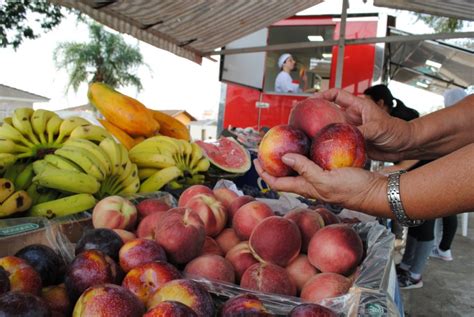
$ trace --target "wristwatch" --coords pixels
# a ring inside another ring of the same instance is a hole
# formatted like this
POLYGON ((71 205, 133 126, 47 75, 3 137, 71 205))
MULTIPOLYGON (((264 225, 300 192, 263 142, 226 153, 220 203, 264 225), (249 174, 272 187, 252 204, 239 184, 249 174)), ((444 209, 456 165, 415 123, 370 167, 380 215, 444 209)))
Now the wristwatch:
POLYGON ((418 226, 422 224, 425 220, 411 220, 406 214, 401 200, 400 191, 400 175, 407 172, 406 170, 401 170, 396 172, 388 174, 387 195, 389 204, 392 212, 395 216, 398 221, 401 225, 409 227, 418 226))

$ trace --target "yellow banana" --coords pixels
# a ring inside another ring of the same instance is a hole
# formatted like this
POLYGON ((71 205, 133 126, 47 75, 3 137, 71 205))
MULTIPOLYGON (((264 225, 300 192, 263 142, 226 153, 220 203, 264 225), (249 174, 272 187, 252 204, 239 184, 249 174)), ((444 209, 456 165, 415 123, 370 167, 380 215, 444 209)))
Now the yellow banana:
POLYGON ((20 172, 16 178, 14 183, 17 190, 25 190, 31 185, 34 175, 33 164, 31 163, 27 165, 26 165, 22 171, 20 172))
POLYGON ((49 218, 60 216, 64 216, 73 214, 88 210, 94 207, 96 203, 96 199, 92 195, 88 194, 77 194, 73 195, 42 203, 32 206, 29 213, 30 216, 41 216, 49 218))
POLYGON ((0 174, 3 174, 7 168, 14 164, 16 162, 17 158, 17 156, 13 154, 9 153, 0 153, 0 174))
POLYGON ((153 168, 142 168, 138 170, 138 176, 141 181, 145 180, 146 179, 152 175, 159 171, 159 169, 153 168))
POLYGON ((0 205, 0 217, 5 217, 17 212, 21 212, 25 211, 30 208, 32 202, 27 192, 23 190, 15 192, 10 196, 2 203, 0 205))
POLYGON ((111 138, 106 138, 100 142, 99 146, 106 152, 110 162, 111 170, 110 174, 113 175, 117 174, 119 172, 121 161, 121 149, 118 143, 116 142, 111 138))
POLYGON ((205 158, 201 158, 196 165, 192 170, 192 174, 198 173, 201 172, 205 172, 209 169, 210 165, 210 161, 207 158, 203 157, 205 158))
POLYGON ((3 120, 3 122, 5 122, 12 126, 13 125, 12 118, 13 117, 5 117, 3 120))
POLYGON ((179 168, 175 166, 171 166, 163 169, 157 172, 144 181, 141 185, 139 189, 140 193, 152 192, 157 191, 164 187, 168 183, 176 179, 181 176, 182 176, 182 172, 179 168))
POLYGON ((79 138, 99 142, 108 137, 112 138, 112 136, 108 131, 101 127, 94 125, 91 124, 87 125, 82 125, 77 127, 71 132, 70 137, 71 138, 79 138))
POLYGON ((15 189, 14 184, 11 180, 4 178, 0 178, 0 203, 3 203, 10 195, 14 193, 15 189))
POLYGON ((48 143, 47 139, 45 135, 47 123, 50 118, 54 115, 54 113, 50 111, 42 109, 39 109, 34 111, 31 117, 31 125, 33 130, 37 136, 38 136, 41 143, 44 144, 48 143))
POLYGON ((177 165, 172 157, 155 152, 137 152, 135 153, 131 153, 130 158, 131 161, 136 164, 140 167, 164 168, 173 166, 177 165))
POLYGON ((183 140, 178 140, 182 145, 184 150, 183 160, 183 164, 184 162, 185 166, 188 166, 191 159, 192 152, 192 148, 191 144, 187 141, 183 140))
MULTIPOLYGON (((129 155, 134 155, 134 153, 145 152, 152 152, 160 154, 171 157, 176 163, 175 165, 181 163, 181 157, 180 146, 174 142, 173 142, 171 138, 162 136, 156 136, 145 140, 138 144, 133 148, 129 151, 129 155)), ((177 139, 174 140, 178 141, 177 139)))
POLYGON ((59 135, 56 141, 56 143, 57 143, 61 144, 64 138, 70 136, 70 135, 74 129, 80 126, 85 125, 90 125, 89 121, 81 117, 77 116, 73 116, 63 120, 59 128, 59 135))
POLYGON ((100 181, 104 180, 105 176, 105 172, 102 168, 98 162, 96 162, 89 152, 83 149, 69 146, 63 146, 62 148, 58 149, 54 152, 55 154, 63 157, 70 160, 76 164, 81 167, 84 172, 94 177, 100 181))
POLYGON ((193 142, 194 143, 191 143, 192 150, 191 159, 189 163, 189 166, 191 169, 195 167, 199 161, 203 156, 203 153, 201 147, 197 144, 193 142))
POLYGON ((85 173, 81 173, 67 170, 61 170, 53 167, 51 168, 47 168, 33 178, 33 182, 41 186, 71 193, 82 193, 93 194, 99 191, 100 187, 100 183, 92 176, 85 173))
POLYGON ((127 187, 129 185, 137 179, 138 179, 138 169, 136 164, 134 164, 130 163, 130 170, 128 173, 128 175, 121 180, 120 181, 120 186, 123 188, 127 187))
POLYGON ((17 143, 19 142, 24 144, 25 146, 30 147, 34 147, 34 144, 23 136, 20 131, 19 131, 13 126, 6 121, 4 121, 0 126, 0 138, 5 139, 9 139, 17 143))
POLYGON ((78 172, 83 172, 83 171, 78 165, 71 161, 65 158, 55 154, 46 154, 43 159, 50 164, 59 169, 70 170, 78 172))
POLYGON ((31 123, 31 117, 34 111, 32 108, 19 108, 14 111, 12 116, 12 120, 13 126, 31 141, 35 144, 39 144, 40 143, 33 131, 31 123))
POLYGON ((105 151, 98 145, 91 141, 84 139, 75 139, 71 138, 64 143, 65 146, 71 146, 83 149, 90 152, 97 160, 97 162, 101 165, 103 170, 105 171, 105 175, 109 175, 111 172, 111 166, 109 158, 105 151))
POLYGON ((48 138, 48 144, 53 144, 56 135, 59 135, 60 131, 60 128, 64 120, 57 115, 55 113, 48 121, 46 125, 46 130, 48 138))
POLYGON ((31 148, 15 143, 13 140, 4 138, 0 138, 0 153, 18 153, 31 152, 31 148))
POLYGON ((138 177, 139 176, 137 176, 132 179, 132 182, 122 189, 119 193, 121 195, 131 195, 137 193, 140 187, 140 181, 138 177))

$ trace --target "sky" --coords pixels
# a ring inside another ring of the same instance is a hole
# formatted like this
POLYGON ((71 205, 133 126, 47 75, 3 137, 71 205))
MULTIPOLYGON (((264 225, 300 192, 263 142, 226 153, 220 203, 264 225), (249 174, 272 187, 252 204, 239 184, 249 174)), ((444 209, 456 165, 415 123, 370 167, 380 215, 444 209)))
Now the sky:
MULTIPOLYGON (((204 59, 202 65, 193 62, 147 44, 124 34, 125 42, 138 46, 149 68, 141 67, 137 71, 143 85, 143 90, 139 93, 134 88, 126 87, 118 90, 139 100, 149 108, 158 109, 184 109, 199 119, 217 118, 221 87, 219 80, 219 63, 204 59)), ((82 85, 76 94, 72 89, 66 93, 67 75, 65 69, 56 69, 53 60, 53 52, 58 43, 70 41, 77 42, 87 41, 88 36, 87 25, 76 22, 75 16, 67 16, 60 26, 34 40, 25 40, 16 51, 10 48, 0 48, 0 83, 47 97, 50 101, 35 106, 53 110, 62 109, 87 104, 87 85, 82 85)), ((389 86, 395 96, 404 96, 405 103, 423 113, 432 111, 442 106, 442 96, 437 95, 399 83, 391 82, 389 86), (420 105, 417 100, 423 100, 424 104, 420 105), (414 95, 418 98, 408 98, 414 95)), ((405 11, 386 10, 382 10, 397 15, 397 28, 414 33, 432 33, 432 30, 405 11)), ((335 0, 323 3, 325 9, 340 13, 341 0, 335 0)), ((351 0, 350 10, 367 9, 368 4, 364 4, 362 0, 351 0)), ((320 4, 304 12, 321 15, 322 8, 320 4)))

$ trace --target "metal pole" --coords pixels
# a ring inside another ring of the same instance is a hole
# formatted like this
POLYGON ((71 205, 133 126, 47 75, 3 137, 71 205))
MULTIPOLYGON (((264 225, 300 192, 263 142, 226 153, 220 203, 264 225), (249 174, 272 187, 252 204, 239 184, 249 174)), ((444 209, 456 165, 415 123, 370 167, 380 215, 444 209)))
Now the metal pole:
POLYGON ((338 44, 338 51, 336 69, 335 88, 342 88, 343 65, 344 60, 345 42, 346 24, 347 16, 348 0, 343 0, 342 12, 340 26, 338 44))

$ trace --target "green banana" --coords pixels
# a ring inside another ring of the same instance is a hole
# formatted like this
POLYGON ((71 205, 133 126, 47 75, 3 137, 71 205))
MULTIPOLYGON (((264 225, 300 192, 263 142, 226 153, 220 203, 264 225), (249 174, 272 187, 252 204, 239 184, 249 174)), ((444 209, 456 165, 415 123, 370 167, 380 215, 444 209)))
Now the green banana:
POLYGON ((83 172, 83 171, 78 165, 71 161, 61 156, 54 154, 46 154, 43 159, 50 164, 59 169, 70 170, 78 172, 83 172))
POLYGON ((61 144, 63 141, 65 137, 69 137, 74 129, 82 125, 90 125, 89 121, 81 117, 76 116, 72 116, 63 120, 59 128, 59 135, 55 142, 59 144, 61 144))
POLYGON ((24 144, 25 146, 30 147, 34 147, 34 144, 30 141, 25 138, 17 129, 6 121, 4 120, 2 124, 1 122, 0 129, 0 138, 5 139, 10 139, 15 142, 19 142, 24 144))
POLYGON ((121 160, 121 149, 118 143, 116 142, 111 138, 106 138, 100 142, 99 146, 106 152, 110 162, 111 169, 110 174, 113 175, 117 174, 119 172, 121 160))
POLYGON ((105 175, 109 175, 111 172, 111 166, 110 161, 106 152, 98 145, 91 141, 84 139, 77 139, 71 138, 64 143, 65 146, 70 146, 80 148, 88 151, 101 166, 101 170, 104 170, 105 175))
POLYGON ((77 194, 42 203, 34 205, 30 210, 29 215, 32 216, 43 216, 49 218, 60 216, 64 216, 73 214, 88 210, 94 207, 96 203, 96 199, 92 195, 88 194, 77 194))
POLYGON ((13 154, 9 153, 0 153, 0 174, 3 174, 7 168, 13 165, 16 161, 17 160, 17 156, 13 154))
POLYGON ((48 121, 46 125, 46 130, 48 138, 48 144, 52 144, 56 141, 54 139, 56 135, 58 135, 60 131, 60 127, 64 120, 57 115, 55 113, 48 121))
POLYGON ((18 153, 31 152, 30 148, 16 143, 12 140, 11 139, 1 138, 0 141, 0 152, 3 153, 13 153, 11 154, 18 153))
POLYGON ((38 202, 38 198, 39 200, 41 194, 38 191, 38 185, 34 183, 32 183, 28 188, 27 190, 26 190, 32 201, 32 205, 34 205, 38 202))
POLYGON ((54 200, 58 198, 59 198, 60 192, 50 189, 46 191, 41 193, 40 193, 36 200, 36 203, 34 204, 38 204, 54 200))
POLYGON ((89 124, 87 125, 82 125, 77 127, 71 132, 70 137, 71 138, 79 138, 99 142, 106 138, 112 138, 112 136, 108 131, 101 127, 95 125, 89 124))
POLYGON ((33 164, 31 163, 27 165, 26 165, 23 170, 19 173, 14 182, 15 186, 15 188, 21 190, 25 190, 31 185, 33 177, 34 177, 34 171, 33 164))
POLYGON ((27 192, 23 190, 20 190, 15 192, 11 195, 4 201, 0 205, 0 217, 5 217, 17 212, 21 212, 25 211, 30 208, 32 202, 27 192))
POLYGON ((171 166, 163 169, 157 172, 144 181, 139 188, 139 192, 142 193, 158 191, 168 183, 173 180, 177 179, 178 177, 182 176, 182 172, 179 168, 175 166, 171 166))
POLYGON ((0 203, 2 203, 11 195, 15 192, 15 188, 14 183, 10 180, 6 178, 0 178, 0 203))
POLYGON ((14 112, 12 116, 12 120, 13 126, 31 141, 35 144, 39 144, 40 142, 34 133, 32 127, 30 119, 34 111, 32 108, 17 108, 14 112))
POLYGON ((49 168, 56 168, 51 164, 44 160, 37 160, 32 163, 34 173, 37 175, 41 174, 43 171, 49 168))
POLYGON ((47 168, 33 178, 33 182, 41 186, 71 193, 81 193, 94 194, 98 192, 100 188, 100 184, 93 176, 83 173, 66 170, 62 170, 52 167, 51 168, 47 168))
POLYGON ((50 118, 54 115, 54 113, 50 111, 42 109, 39 109, 34 111, 31 117, 31 125, 34 132, 39 138, 39 139, 42 144, 47 144, 48 142, 45 135, 47 123, 50 118))
POLYGON ((24 164, 16 163, 12 165, 11 165, 6 169, 4 175, 3 173, 3 177, 8 179, 14 182, 20 172, 24 169, 25 165, 24 164))
POLYGON ((98 180, 101 181, 105 179, 105 170, 102 170, 102 168, 95 160, 88 151, 79 148, 67 146, 63 146, 63 147, 56 150, 55 154, 70 160, 75 163, 79 166, 88 174, 94 177, 98 180))

